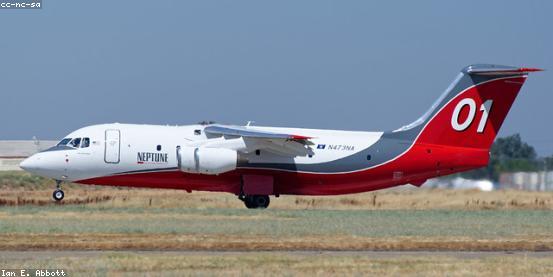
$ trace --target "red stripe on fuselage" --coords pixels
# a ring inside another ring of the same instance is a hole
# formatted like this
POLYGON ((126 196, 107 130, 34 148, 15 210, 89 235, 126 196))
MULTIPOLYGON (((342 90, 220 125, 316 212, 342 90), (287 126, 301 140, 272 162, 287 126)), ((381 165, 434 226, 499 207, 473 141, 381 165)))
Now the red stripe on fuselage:
POLYGON ((488 151, 480 149, 449 147, 438 145, 430 145, 416 144, 409 151, 399 158, 388 163, 374 168, 350 173, 325 174, 294 172, 266 169, 238 169, 224 174, 216 175, 188 174, 177 170, 156 172, 134 173, 107 176, 78 181, 77 183, 86 184, 175 189, 206 191, 218 191, 236 194, 240 193, 240 176, 245 174, 252 175, 269 175, 274 176, 274 194, 319 195, 334 195, 369 191, 401 185, 411 182, 416 183, 426 179, 480 167, 486 165, 488 160, 488 151))

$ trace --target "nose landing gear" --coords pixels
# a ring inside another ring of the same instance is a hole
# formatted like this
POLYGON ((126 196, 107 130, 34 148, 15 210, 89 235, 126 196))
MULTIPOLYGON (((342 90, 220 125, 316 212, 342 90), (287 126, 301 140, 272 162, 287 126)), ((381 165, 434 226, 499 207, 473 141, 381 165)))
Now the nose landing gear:
POLYGON ((53 193, 52 196, 54 200, 59 202, 60 201, 64 198, 64 193, 62 189, 61 188, 61 181, 56 180, 56 188, 53 193))

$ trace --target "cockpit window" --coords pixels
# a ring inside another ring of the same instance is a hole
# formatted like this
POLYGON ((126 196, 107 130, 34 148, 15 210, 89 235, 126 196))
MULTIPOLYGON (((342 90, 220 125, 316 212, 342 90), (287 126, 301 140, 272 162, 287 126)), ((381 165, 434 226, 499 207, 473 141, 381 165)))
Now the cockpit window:
POLYGON ((90 138, 86 137, 82 139, 81 148, 86 148, 90 146, 90 138))
POLYGON ((68 144, 73 147, 78 148, 81 142, 81 138, 76 138, 72 140, 70 140, 72 141, 68 144))
POLYGON ((68 144, 71 140, 71 138, 64 138, 64 139, 60 141, 57 145, 58 146, 64 146, 68 144))

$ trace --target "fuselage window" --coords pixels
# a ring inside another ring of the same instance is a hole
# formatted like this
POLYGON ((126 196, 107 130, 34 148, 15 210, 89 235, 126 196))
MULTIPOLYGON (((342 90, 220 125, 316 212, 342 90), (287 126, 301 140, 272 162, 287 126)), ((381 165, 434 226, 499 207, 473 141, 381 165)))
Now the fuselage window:
POLYGON ((194 135, 201 135, 201 130, 200 129, 196 129, 195 131, 194 129, 194 135))
POLYGON ((64 139, 60 141, 57 145, 58 146, 64 146, 68 144, 71 140, 71 138, 64 138, 64 139))
POLYGON ((81 142, 81 138, 76 138, 72 140, 69 144, 69 146, 71 146, 75 148, 78 148, 79 147, 81 142))
POLYGON ((82 139, 81 148, 86 148, 90 146, 90 138, 87 137, 82 139))
POLYGON ((157 145, 156 149, 158 150, 156 151, 161 151, 162 147, 161 145, 157 145))

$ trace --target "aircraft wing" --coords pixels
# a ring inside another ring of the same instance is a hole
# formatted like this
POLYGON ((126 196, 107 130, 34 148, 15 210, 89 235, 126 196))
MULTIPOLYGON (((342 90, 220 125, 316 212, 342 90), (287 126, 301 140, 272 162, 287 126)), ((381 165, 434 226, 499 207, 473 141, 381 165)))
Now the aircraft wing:
POLYGON ((209 135, 215 136, 234 137, 242 138, 245 142, 246 147, 240 151, 248 153, 253 151, 262 149, 277 154, 287 156, 305 156, 312 153, 312 150, 310 146, 315 144, 309 140, 313 138, 307 136, 289 133, 269 132, 271 131, 260 130, 243 126, 223 125, 215 124, 204 127, 204 132, 209 135))
POLYGON ((277 133, 265 131, 255 130, 246 127, 240 126, 221 125, 220 124, 207 126, 204 130, 204 132, 212 134, 221 135, 235 136, 246 137, 258 138, 273 139, 283 139, 301 141, 307 141, 312 138, 310 137, 299 135, 283 133, 277 133))

